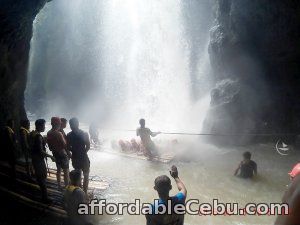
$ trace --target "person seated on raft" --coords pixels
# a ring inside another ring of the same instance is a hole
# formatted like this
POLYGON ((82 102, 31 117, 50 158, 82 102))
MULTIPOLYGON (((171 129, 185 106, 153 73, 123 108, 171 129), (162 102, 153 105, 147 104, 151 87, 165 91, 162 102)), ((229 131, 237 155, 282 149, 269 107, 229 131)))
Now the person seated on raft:
POLYGON ((87 216, 83 215, 79 215, 78 212, 79 204, 83 204, 88 202, 88 200, 85 193, 81 188, 81 170, 72 170, 69 174, 70 179, 70 183, 66 188, 64 195, 64 206, 68 215, 68 219, 67 224, 70 225, 82 225, 89 224, 87 220, 87 216))
POLYGON ((243 161, 241 161, 238 167, 235 171, 234 175, 243 178, 251 178, 255 175, 257 175, 257 164, 252 160, 251 159, 251 153, 247 151, 243 153, 243 161), (239 170, 241 172, 238 174, 239 170))
POLYGON ((129 153, 131 150, 131 143, 128 141, 119 140, 119 145, 121 149, 121 151, 125 153, 129 153))
POLYGON ((183 182, 179 179, 177 167, 173 165, 171 168, 170 174, 174 179, 177 185, 179 192, 174 196, 170 197, 169 193, 172 188, 171 181, 169 177, 165 175, 159 176, 155 179, 154 184, 155 184, 154 189, 158 192, 159 199, 157 204, 152 205, 152 212, 146 215, 147 225, 184 225, 184 215, 180 215, 175 213, 169 214, 155 214, 155 208, 156 208, 163 204, 167 206, 168 202, 172 204, 172 209, 179 204, 184 205, 186 198, 187 194, 187 190, 183 182))
POLYGON ((153 132, 148 128, 145 127, 145 119, 140 119, 139 123, 140 125, 140 126, 136 131, 137 137, 138 135, 141 139, 142 145, 144 146, 145 150, 145 155, 151 159, 153 156, 157 156, 158 154, 157 148, 154 143, 151 139, 151 137, 154 137, 161 133, 162 132, 153 132))
POLYGON ((143 155, 144 154, 143 150, 143 146, 139 143, 133 138, 132 140, 131 138, 131 145, 132 151, 139 155, 143 155))
POLYGON ((277 218, 275 222, 275 225, 294 225, 299 224, 300 218, 300 213, 299 215, 300 207, 300 163, 299 163, 294 166, 294 168, 289 173, 291 181, 291 183, 289 184, 287 189, 283 196, 282 201, 282 203, 284 203, 288 204, 289 208, 288 207, 288 212, 282 211, 278 212, 277 214, 278 214, 277 218), (283 214, 287 213, 287 215, 283 214))

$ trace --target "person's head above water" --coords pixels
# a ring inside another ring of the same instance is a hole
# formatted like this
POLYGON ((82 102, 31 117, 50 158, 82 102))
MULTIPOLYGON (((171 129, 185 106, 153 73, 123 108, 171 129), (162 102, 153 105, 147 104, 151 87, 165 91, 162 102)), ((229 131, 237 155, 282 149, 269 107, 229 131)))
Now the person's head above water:
POLYGON ((247 151, 243 153, 243 156, 245 160, 250 160, 251 158, 251 153, 247 151))
POLYGON ((156 178, 154 182, 154 189, 158 192, 159 196, 168 196, 170 191, 172 188, 171 181, 169 177, 165 175, 161 175, 156 178))
POLYGON ((58 130, 60 128, 61 124, 61 119, 58 117, 52 117, 51 120, 51 124, 53 129, 58 130))
POLYGON ((35 123, 36 131, 40 132, 44 132, 45 130, 45 125, 46 121, 43 119, 39 119, 35 121, 35 123))
POLYGON ((144 120, 143 118, 139 120, 139 123, 141 127, 145 127, 145 118, 144 120))
POLYGON ((25 119, 21 121, 20 125, 24 128, 28 130, 30 129, 30 121, 27 119, 25 119))
POLYGON ((61 120, 61 129, 62 129, 66 128, 67 124, 67 120, 68 119, 64 118, 59 119, 61 120))
POLYGON ((78 186, 80 186, 81 182, 81 171, 79 170, 73 170, 69 173, 70 181, 71 185, 78 186))
POLYGON ((74 117, 73 119, 72 117, 69 121, 70 127, 72 131, 80 129, 79 128, 79 123, 78 119, 74 117))

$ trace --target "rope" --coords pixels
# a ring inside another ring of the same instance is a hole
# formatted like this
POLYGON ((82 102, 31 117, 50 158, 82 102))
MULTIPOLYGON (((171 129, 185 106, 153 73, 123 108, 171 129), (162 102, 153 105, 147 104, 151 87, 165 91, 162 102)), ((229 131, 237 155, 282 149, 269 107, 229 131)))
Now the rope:
MULTIPOLYGON (((161 134, 172 135, 180 135, 199 136, 295 136, 300 135, 300 134, 294 133, 230 133, 226 134, 218 133, 198 133, 180 132, 161 132, 161 134)), ((136 130, 128 129, 101 129, 104 130, 118 131, 129 132, 136 132, 136 130)))

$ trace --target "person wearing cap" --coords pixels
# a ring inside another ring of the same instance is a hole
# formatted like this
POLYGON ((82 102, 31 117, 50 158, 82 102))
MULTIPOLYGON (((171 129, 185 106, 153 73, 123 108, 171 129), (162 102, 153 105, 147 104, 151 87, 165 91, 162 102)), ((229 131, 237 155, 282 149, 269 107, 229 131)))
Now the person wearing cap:
POLYGON ((64 176, 64 183, 66 187, 69 183, 69 157, 71 157, 71 155, 67 149, 67 144, 65 139, 63 135, 60 131, 61 125, 61 121, 59 117, 52 117, 51 120, 52 129, 47 133, 47 141, 49 148, 52 152, 55 159, 57 170, 57 175, 56 173, 57 178, 58 188, 61 189, 61 170, 63 170, 64 176))
POLYGON ((52 202, 48 199, 47 188, 46 188, 47 168, 44 160, 45 158, 46 157, 50 157, 54 162, 54 157, 46 153, 46 147, 45 149, 46 142, 44 138, 41 134, 41 133, 45 131, 45 120, 43 119, 39 119, 35 121, 35 125, 36 129, 30 133, 31 145, 32 164, 35 171, 35 175, 36 179, 41 191, 42 196, 42 200, 47 203, 48 203, 52 202))
POLYGON ((140 119, 139 122, 140 126, 136 131, 136 135, 140 137, 141 138, 141 142, 145 149, 145 155, 151 159, 155 156, 157 156, 158 155, 157 148, 154 143, 151 139, 151 137, 154 137, 161 133, 162 132, 152 132, 149 128, 145 127, 145 119, 140 119))
POLYGON ((158 225, 156 224, 165 225, 184 225, 184 215, 180 214, 177 214, 173 211, 171 215, 167 213, 163 214, 155 214, 156 209, 158 209, 159 205, 163 205, 167 206, 169 203, 172 204, 172 211, 177 204, 185 205, 185 202, 187 194, 187 190, 183 182, 179 179, 177 167, 173 165, 171 168, 170 174, 174 179, 176 183, 177 187, 179 191, 175 196, 170 196, 169 193, 172 188, 171 181, 169 177, 165 175, 158 176, 154 182, 154 188, 158 194, 159 200, 152 205, 152 212, 146 215, 147 225, 158 225))
POLYGON ((296 225, 300 223, 300 213, 299 215, 300 209, 300 162, 293 167, 293 168, 288 174, 290 175, 291 183, 289 184, 287 189, 283 196, 282 201, 282 203, 287 203, 289 207, 288 214, 289 215, 284 215, 283 212, 279 212, 283 214, 282 215, 278 215, 275 222, 275 225, 296 225))
POLYGON ((251 159, 251 153, 249 152, 244 152, 243 155, 243 161, 241 161, 238 167, 235 171, 234 175, 243 178, 251 178, 255 175, 257 175, 257 164, 252 160, 251 159))

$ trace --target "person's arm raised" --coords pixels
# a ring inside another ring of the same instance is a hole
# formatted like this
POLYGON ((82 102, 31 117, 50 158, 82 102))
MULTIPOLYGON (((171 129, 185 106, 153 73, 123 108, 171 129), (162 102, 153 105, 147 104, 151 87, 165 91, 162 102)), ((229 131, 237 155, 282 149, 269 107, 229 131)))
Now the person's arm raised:
POLYGON ((178 175, 178 171, 176 166, 172 165, 174 166, 171 167, 170 174, 174 179, 177 185, 179 191, 184 194, 185 198, 187 195, 187 190, 184 184, 181 180, 178 175))

